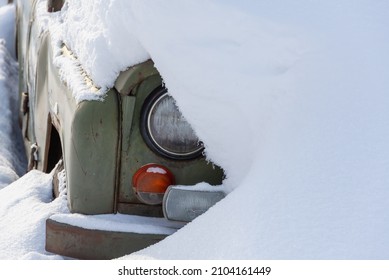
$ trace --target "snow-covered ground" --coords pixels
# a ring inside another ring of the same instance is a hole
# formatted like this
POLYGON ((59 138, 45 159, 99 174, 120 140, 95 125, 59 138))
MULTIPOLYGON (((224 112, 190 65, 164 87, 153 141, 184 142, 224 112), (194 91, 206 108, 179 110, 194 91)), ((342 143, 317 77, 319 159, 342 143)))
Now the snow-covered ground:
MULTIPOLYGON (((389 259, 389 187, 389 69, 389 2, 382 0, 281 1, 179 0, 117 0, 69 1, 63 11, 44 20, 53 35, 53 41, 62 40, 73 50, 95 84, 103 89, 111 86, 119 72, 132 64, 151 57, 183 113, 206 144, 207 156, 226 170, 227 178, 222 186, 230 192, 228 196, 207 212, 158 244, 123 258, 197 259, 389 259)), ((66 212, 63 200, 48 201, 49 176, 33 171, 0 191, 0 258, 50 258, 36 240, 43 232, 42 222, 49 214, 66 212), (30 207, 27 217, 25 207, 30 207)), ((64 76, 78 98, 89 98, 61 60, 56 64, 64 69, 64 76)), ((1 127, 1 132, 11 135, 6 128, 1 127)), ((3 114, 0 121, 9 122, 3 114)), ((14 157, 5 156, 11 163, 14 157)), ((14 165, 7 163, 7 170, 14 165)))
POLYGON ((0 121, 0 189, 11 183, 24 173, 25 169, 25 154, 18 152, 23 149, 23 145, 20 130, 18 126, 18 92, 17 88, 18 82, 18 69, 15 61, 14 31, 14 7, 10 5, 0 8, 0 101, 0 110, 1 114, 0 121))

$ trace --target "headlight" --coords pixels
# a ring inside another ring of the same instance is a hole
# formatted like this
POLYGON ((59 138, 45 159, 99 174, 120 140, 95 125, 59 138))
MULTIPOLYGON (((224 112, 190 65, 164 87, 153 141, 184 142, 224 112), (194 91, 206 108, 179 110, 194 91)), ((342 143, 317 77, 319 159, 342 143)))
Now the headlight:
POLYGON ((201 156, 204 148, 190 125, 182 115, 175 103, 175 100, 168 93, 166 89, 162 87, 155 89, 146 100, 142 109, 141 118, 141 132, 144 139, 148 146, 155 152, 170 159, 183 160, 193 159, 201 156))

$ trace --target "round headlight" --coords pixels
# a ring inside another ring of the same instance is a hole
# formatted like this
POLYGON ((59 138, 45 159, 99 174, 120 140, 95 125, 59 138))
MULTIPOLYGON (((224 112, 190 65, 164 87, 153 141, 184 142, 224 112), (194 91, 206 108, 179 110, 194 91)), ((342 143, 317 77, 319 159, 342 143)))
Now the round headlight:
POLYGON ((203 145, 199 140, 192 128, 182 115, 175 103, 173 97, 169 95, 166 89, 162 87, 159 87, 152 92, 146 100, 143 106, 141 116, 141 129, 142 135, 146 143, 155 152, 170 159, 182 159, 184 160, 197 158, 202 155, 203 145))

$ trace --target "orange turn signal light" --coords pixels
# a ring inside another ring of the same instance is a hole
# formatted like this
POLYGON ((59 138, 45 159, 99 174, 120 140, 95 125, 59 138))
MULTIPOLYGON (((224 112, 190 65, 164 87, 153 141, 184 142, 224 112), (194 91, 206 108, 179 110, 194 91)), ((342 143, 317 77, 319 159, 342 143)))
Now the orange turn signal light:
POLYGON ((163 196, 168 187, 175 184, 174 176, 169 169, 162 165, 152 163, 143 166, 133 175, 132 182, 135 192, 140 201, 147 204, 153 205, 162 204, 163 196))

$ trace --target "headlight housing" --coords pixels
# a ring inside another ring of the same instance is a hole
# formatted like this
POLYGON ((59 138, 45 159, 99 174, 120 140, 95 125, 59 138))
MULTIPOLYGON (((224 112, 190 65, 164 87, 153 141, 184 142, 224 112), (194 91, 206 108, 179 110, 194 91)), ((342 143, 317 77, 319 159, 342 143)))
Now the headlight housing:
POLYGON ((198 138, 190 125, 185 119, 179 110, 172 96, 170 96, 165 88, 160 86, 151 93, 146 100, 142 108, 141 117, 141 133, 146 143, 152 150, 158 154, 171 159, 180 160, 187 160, 196 158, 201 156, 204 149, 202 142, 198 138))

